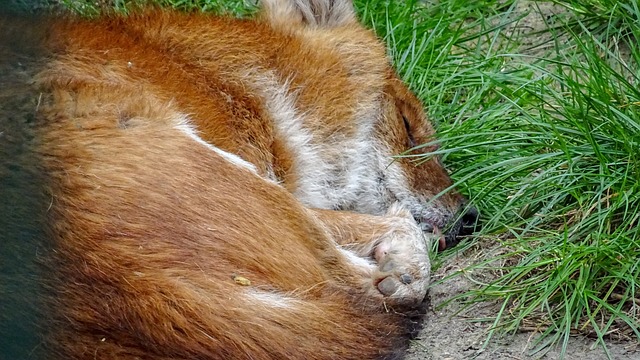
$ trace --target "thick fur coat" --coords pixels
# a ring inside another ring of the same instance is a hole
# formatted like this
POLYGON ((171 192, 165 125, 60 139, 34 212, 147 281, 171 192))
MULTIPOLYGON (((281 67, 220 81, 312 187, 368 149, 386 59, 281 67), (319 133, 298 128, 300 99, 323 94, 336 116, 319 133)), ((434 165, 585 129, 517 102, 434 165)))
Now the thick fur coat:
POLYGON ((95 20, 3 18, 0 31, 0 138, 1 254, 0 343, 7 359, 24 357, 54 359, 358 359, 402 357, 426 294, 429 277, 428 247, 442 228, 453 239, 473 214, 458 219, 465 200, 450 188, 451 181, 436 157, 419 165, 393 156, 434 139, 434 131, 417 100, 393 71, 380 40, 357 22, 349 0, 264 0, 259 17, 247 20, 155 10, 125 17, 113 16, 95 20))

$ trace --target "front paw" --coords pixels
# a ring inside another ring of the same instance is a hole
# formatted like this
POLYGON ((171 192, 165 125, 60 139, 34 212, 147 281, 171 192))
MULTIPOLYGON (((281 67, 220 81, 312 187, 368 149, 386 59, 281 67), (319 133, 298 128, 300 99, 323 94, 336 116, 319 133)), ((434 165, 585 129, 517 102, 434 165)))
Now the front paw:
POLYGON ((426 296, 430 273, 430 263, 428 253, 429 245, 422 231, 409 212, 397 206, 392 206, 385 217, 391 228, 381 239, 374 250, 374 257, 378 265, 377 271, 374 272, 373 277, 374 284, 379 292, 385 297, 385 303, 390 305, 415 306, 421 303, 426 296))

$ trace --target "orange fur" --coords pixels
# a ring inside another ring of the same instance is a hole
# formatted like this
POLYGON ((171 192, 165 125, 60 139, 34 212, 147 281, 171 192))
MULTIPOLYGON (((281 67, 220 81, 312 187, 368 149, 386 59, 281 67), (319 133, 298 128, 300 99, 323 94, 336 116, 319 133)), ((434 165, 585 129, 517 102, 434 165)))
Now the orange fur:
MULTIPOLYGON (((418 168, 404 160, 391 164, 395 172, 385 174, 390 156, 409 149, 403 115, 411 124, 413 138, 421 143, 435 138, 418 101, 392 71, 380 40, 357 23, 348 0, 265 0, 259 19, 247 20, 160 11, 94 20, 58 19, 38 23, 43 33, 0 37, 0 79, 16 91, 0 94, 4 150, 1 154, 2 197, 10 198, 16 216, 4 219, 9 230, 2 238, 4 268, 12 270, 0 278, 8 286, 0 304, 4 323, 19 321, 16 339, 24 339, 26 349, 12 344, 7 353, 40 355, 48 359, 357 359, 401 357, 421 309, 429 278, 428 244, 414 219, 441 227, 457 213, 465 200, 452 191, 434 202, 434 212, 421 203, 412 208, 414 199, 430 199, 452 183, 436 159, 418 168), (350 145, 366 146, 372 137, 371 162, 351 165, 350 145), (43 315, 33 328, 11 312, 21 297, 29 298, 28 321, 43 315), (320 183, 310 171, 317 171, 327 179, 320 183), (11 257, 25 259, 19 267, 11 257), (371 185, 354 188, 359 180, 371 185), (34 336, 43 343, 33 347, 34 336)), ((0 33, 18 26, 3 19, 0 33)), ((11 326, 0 328, 2 337, 12 331, 11 326)))

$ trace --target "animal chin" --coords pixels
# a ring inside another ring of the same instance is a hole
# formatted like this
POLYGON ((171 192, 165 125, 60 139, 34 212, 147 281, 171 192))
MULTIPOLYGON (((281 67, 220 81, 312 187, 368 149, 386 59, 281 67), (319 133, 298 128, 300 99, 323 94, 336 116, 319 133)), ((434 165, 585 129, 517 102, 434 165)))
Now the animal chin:
POLYGON ((429 216, 425 216, 423 211, 418 215, 414 214, 414 217, 423 232, 430 234, 438 239, 438 249, 440 251, 453 246, 459 242, 459 237, 462 227, 462 225, 460 221, 448 224, 444 217, 429 213, 429 216), (446 231, 443 233, 442 229, 446 231))
POLYGON ((416 207, 410 207, 412 215, 421 228, 425 232, 434 232, 434 228, 445 228, 446 222, 446 218, 441 211, 433 208, 426 208, 420 205, 416 207))

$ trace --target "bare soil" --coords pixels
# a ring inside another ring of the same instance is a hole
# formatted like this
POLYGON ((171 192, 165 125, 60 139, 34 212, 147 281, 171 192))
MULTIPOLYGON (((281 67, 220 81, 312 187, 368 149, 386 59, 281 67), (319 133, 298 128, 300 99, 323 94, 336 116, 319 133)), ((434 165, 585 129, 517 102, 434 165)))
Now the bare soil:
MULTIPOLYGON (((471 289, 475 286, 471 278, 489 280, 493 275, 487 272, 454 277, 433 286, 430 291, 430 307, 425 320, 424 327, 417 338, 412 343, 407 360, 447 360, 470 359, 486 360, 529 359, 561 359, 561 350, 559 346, 547 347, 539 351, 534 351, 537 347, 535 341, 540 337, 540 331, 521 331, 517 333, 495 336, 485 345, 491 321, 479 322, 478 319, 494 317, 498 312, 500 304, 496 302, 479 303, 465 309, 461 301, 454 301, 442 306, 448 300, 471 289)), ((433 276, 433 281, 437 282, 462 269, 467 268, 474 262, 492 255, 500 249, 492 240, 483 240, 471 249, 457 255, 447 261, 433 276)), ((608 359, 601 346, 595 346, 595 339, 580 335, 570 337, 564 360, 595 360, 608 359)), ((634 341, 616 340, 614 335, 606 343, 611 359, 620 360, 640 360, 640 343, 634 341)), ((496 271, 500 271, 499 264, 496 264, 496 271)))

